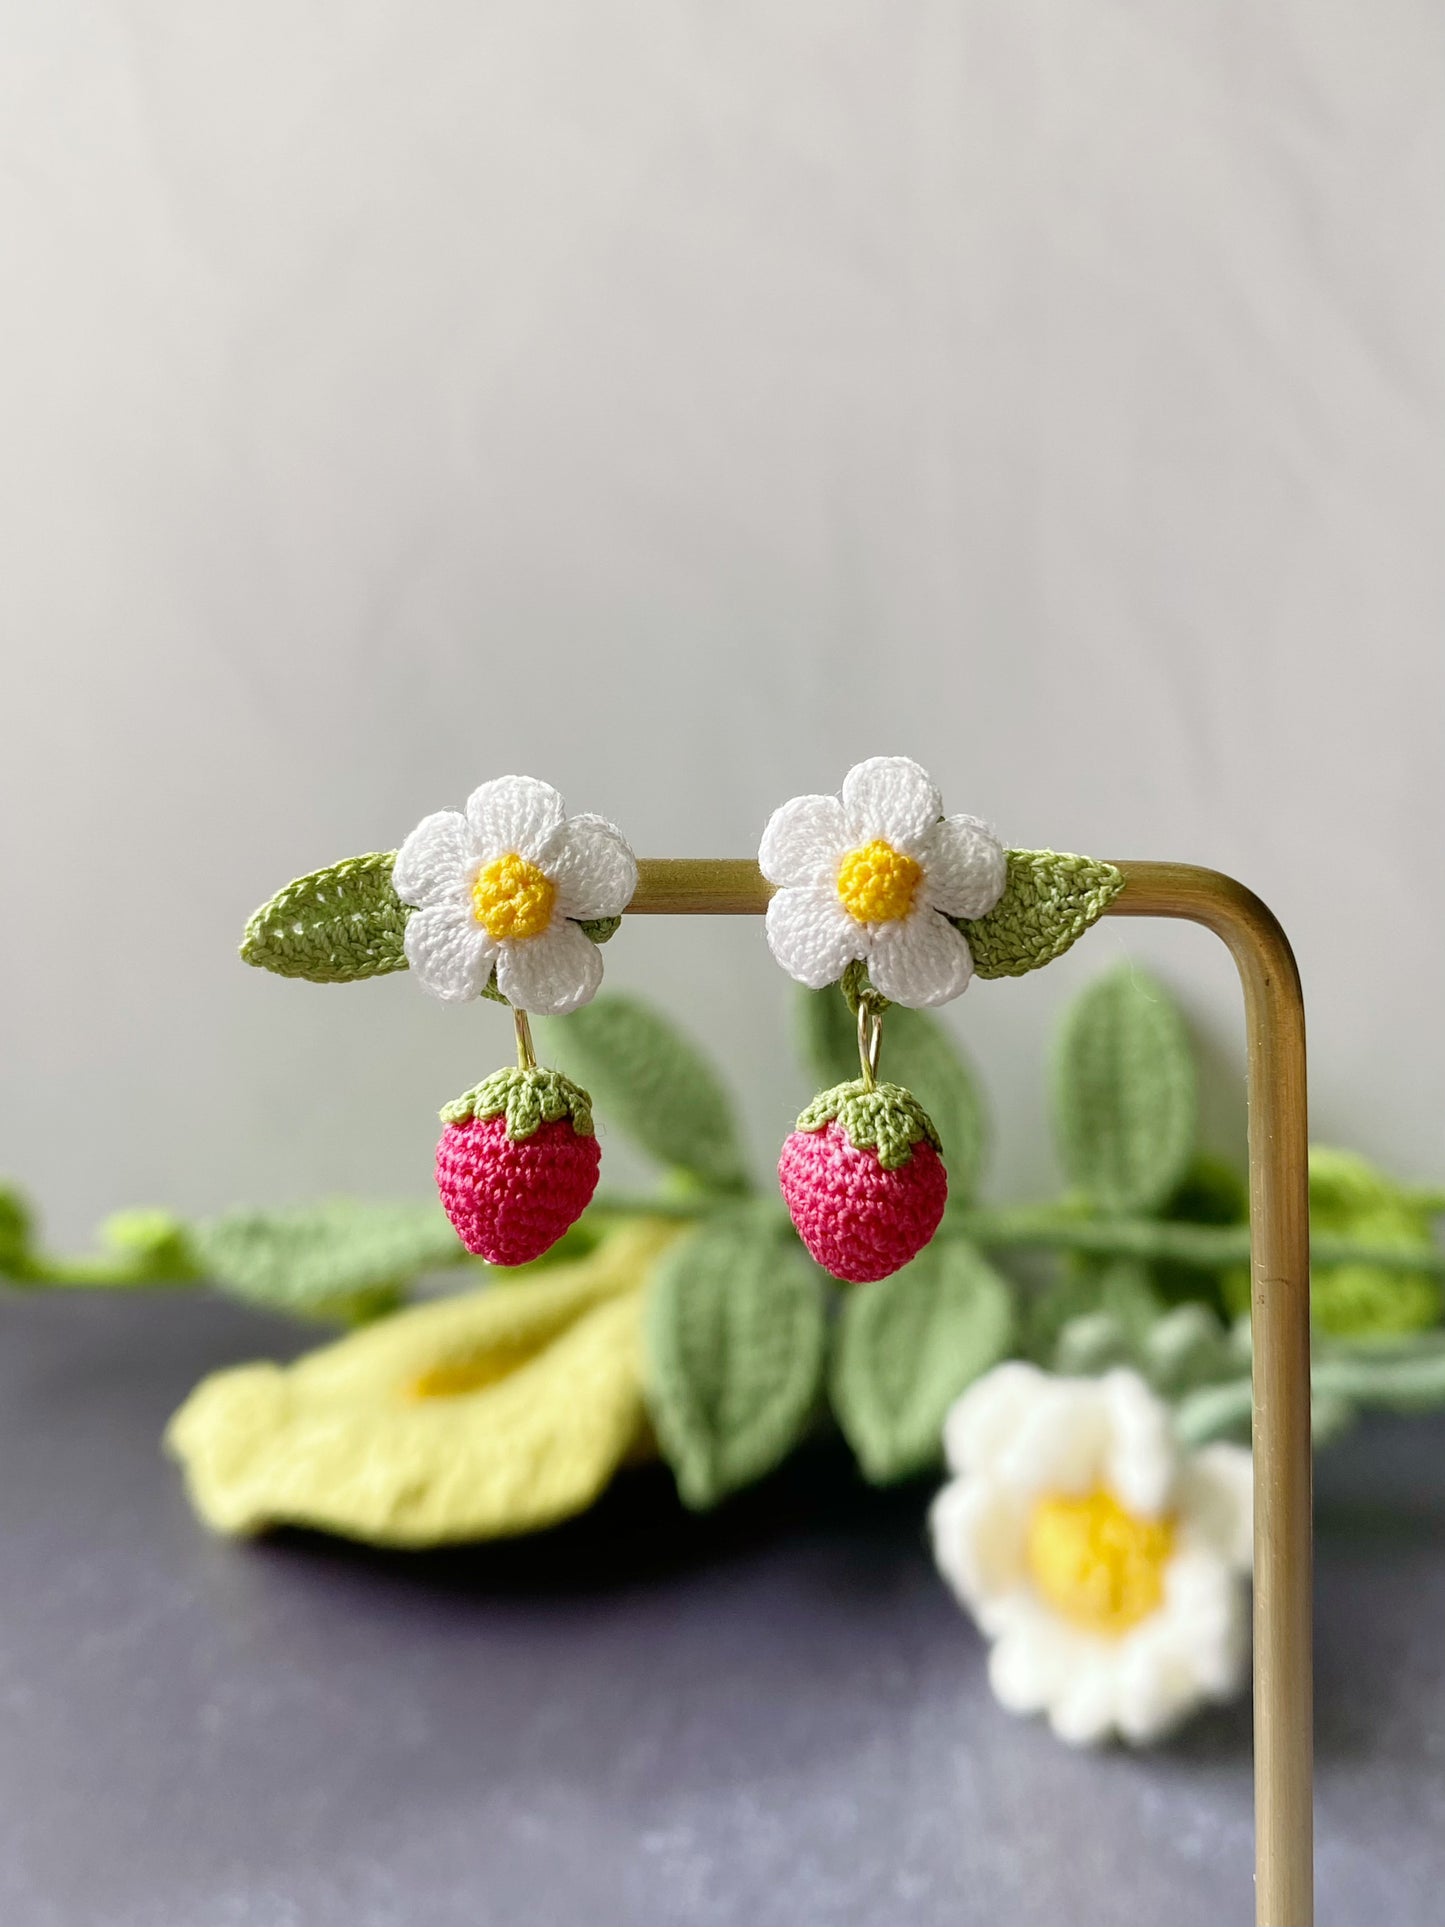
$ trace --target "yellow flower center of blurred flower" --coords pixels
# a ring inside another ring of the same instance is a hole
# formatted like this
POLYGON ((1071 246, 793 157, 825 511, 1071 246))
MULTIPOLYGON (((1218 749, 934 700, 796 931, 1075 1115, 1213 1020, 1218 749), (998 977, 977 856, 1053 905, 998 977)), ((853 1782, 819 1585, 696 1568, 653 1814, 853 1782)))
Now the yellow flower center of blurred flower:
POLYGON ((907 917, 923 872, 917 861, 879 838, 846 853, 841 860, 837 876, 838 895, 849 915, 862 924, 882 924, 907 917))
POLYGON ((1175 1527, 1171 1517, 1145 1518, 1129 1512, 1107 1491, 1100 1487, 1085 1496, 1047 1496, 1036 1503, 1027 1532, 1026 1560, 1037 1592, 1065 1618, 1086 1631, 1107 1636, 1119 1636, 1157 1610, 1163 1602, 1165 1572, 1174 1550, 1175 1527))
POLYGON ((545 932, 551 920, 557 887, 538 867, 513 852, 495 859, 480 869, 472 885, 471 898, 474 918, 494 941, 527 939, 545 932))

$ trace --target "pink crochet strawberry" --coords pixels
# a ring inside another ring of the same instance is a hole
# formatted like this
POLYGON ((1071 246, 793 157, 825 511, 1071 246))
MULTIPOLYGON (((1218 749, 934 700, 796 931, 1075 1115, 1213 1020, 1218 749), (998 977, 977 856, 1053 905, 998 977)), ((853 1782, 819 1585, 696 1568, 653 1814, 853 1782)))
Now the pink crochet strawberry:
POLYGON ((594 1133, 589 1095, 555 1070, 510 1068, 498 1071, 441 1112, 446 1128, 436 1150, 436 1178, 445 1210, 467 1250, 499 1266, 521 1265, 541 1256, 576 1221, 592 1198, 598 1179, 601 1151, 594 1133))
POLYGON ((888 1276, 910 1261, 930 1241, 941 1219, 947 1197, 947 1178, 934 1125, 912 1094, 900 1086, 883 1082, 871 1088, 859 1079, 820 1094, 799 1117, 795 1131, 785 1141, 779 1163, 780 1186, 796 1229, 815 1261, 840 1280, 862 1283, 888 1276))

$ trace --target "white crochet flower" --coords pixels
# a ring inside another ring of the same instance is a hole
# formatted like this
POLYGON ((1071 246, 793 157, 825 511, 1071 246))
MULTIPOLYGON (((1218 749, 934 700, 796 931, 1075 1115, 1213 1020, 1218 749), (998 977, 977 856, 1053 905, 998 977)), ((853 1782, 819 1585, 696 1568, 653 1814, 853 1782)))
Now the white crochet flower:
POLYGON ((427 816, 407 838, 396 858, 392 883, 401 901, 415 907, 405 926, 406 959, 424 988, 445 1001, 477 998, 496 969, 497 989, 514 1007, 545 1015, 564 1014, 590 1001, 602 980, 602 956, 579 922, 621 914, 636 891, 637 860, 615 826, 595 814, 566 818, 562 796, 552 787, 532 777, 513 775, 488 781, 470 794, 464 814, 448 810, 427 816))
POLYGON ((778 887, 765 919, 768 942, 777 961, 797 980, 815 990, 837 981, 851 960, 865 959, 872 983, 889 1000, 910 1007, 940 1006, 963 992, 974 970, 968 943, 949 917, 978 918, 994 907, 1006 886, 1006 853, 991 828, 972 816, 943 817, 940 793, 924 769, 906 757, 876 757, 856 765, 846 776, 840 797, 813 795, 795 798, 774 812, 763 834, 758 860, 765 876, 778 887))
POLYGON ((1188 1454, 1176 1446, 1167 1409, 1136 1373, 1120 1370, 1096 1379, 1059 1378, 1014 1361, 988 1372, 957 1401, 946 1422, 944 1447, 955 1478, 939 1492, 930 1514, 934 1554, 942 1573, 992 1644, 988 1677, 999 1702, 1015 1713, 1047 1712, 1055 1734, 1071 1744, 1094 1745, 1116 1734, 1132 1744, 1160 1739, 1202 1702, 1229 1698, 1244 1684, 1248 1660, 1247 1573, 1251 1567, 1252 1459, 1244 1448, 1218 1443, 1188 1454))

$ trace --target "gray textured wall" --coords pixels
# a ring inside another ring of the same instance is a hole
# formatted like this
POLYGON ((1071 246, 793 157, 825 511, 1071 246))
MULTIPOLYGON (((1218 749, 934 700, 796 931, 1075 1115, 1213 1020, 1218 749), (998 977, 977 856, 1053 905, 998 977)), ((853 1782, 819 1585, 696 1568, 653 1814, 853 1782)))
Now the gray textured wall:
MULTIPOLYGON (((876 751, 910 751, 1013 842, 1212 861, 1260 887, 1296 937, 1312 1005, 1316 1131, 1433 1177, 1445 1170, 1439 486, 1442 161, 1440 23, 1426 0, 1146 7, 1119 0, 706 6, 701 0, 584 0, 526 8, 406 0, 186 7, 12 3, 0 8, 0 635, 5 653, 1 1153, 71 1238, 112 1205, 145 1199, 196 1209, 346 1189, 423 1192, 438 1104, 507 1054, 502 1013, 437 1007, 403 978, 332 991, 262 977, 233 958, 244 915, 293 873, 399 837, 488 774, 527 769, 618 820, 646 853, 749 853, 770 807, 876 751)), ((1202 933, 1113 924, 1045 977, 973 989, 954 1014, 996 1090, 1002 1188, 1050 1182, 1037 1064, 1058 999, 1126 946, 1180 984, 1216 1059, 1213 1133, 1238 1132, 1240 1022, 1226 958, 1202 933)), ((781 1051, 787 994, 753 923, 636 924, 607 951, 609 980, 653 992, 730 1057, 763 1153, 804 1091, 781 1051)))

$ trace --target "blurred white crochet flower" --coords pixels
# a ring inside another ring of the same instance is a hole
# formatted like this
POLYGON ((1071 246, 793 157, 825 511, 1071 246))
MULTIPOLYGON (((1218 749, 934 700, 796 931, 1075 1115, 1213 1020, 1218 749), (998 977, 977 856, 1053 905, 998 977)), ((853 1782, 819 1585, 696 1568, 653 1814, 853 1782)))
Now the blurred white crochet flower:
POLYGON ((1248 1671, 1247 1574, 1251 1566, 1251 1454, 1241 1447, 1217 1444, 1186 1454, 1174 1441, 1168 1410, 1136 1373, 1120 1370, 1095 1379, 1060 1378, 1012 1361, 983 1376, 956 1402, 945 1424, 945 1449, 954 1478, 937 1496, 929 1516, 935 1557, 945 1577, 991 1642, 989 1680, 1000 1703, 1015 1713, 1046 1712, 1057 1736, 1074 1745, 1096 1745, 1115 1735, 1135 1745, 1160 1739, 1205 1701, 1228 1699, 1242 1687, 1248 1671))
POLYGON ((978 918, 993 908, 1006 886, 1006 853, 990 827, 972 816, 943 817, 940 793, 924 769, 906 757, 876 757, 856 765, 846 776, 840 797, 813 795, 794 798, 774 812, 763 834, 758 860, 766 878, 779 887, 768 908, 767 939, 777 961, 798 981, 816 990, 836 981, 852 960, 865 960, 873 986, 893 1002, 914 1008, 941 1005, 963 992, 974 970, 970 948, 949 917, 978 918))
POLYGON ((600 951, 579 923, 621 914, 635 891, 638 871, 633 853, 615 826, 595 814, 567 818, 559 792, 535 778, 513 775, 487 782, 470 794, 464 814, 448 810, 427 816, 407 838, 396 858, 392 883, 400 900, 415 907, 407 922, 404 943, 408 963, 425 989, 445 1001, 477 998, 495 967, 498 992, 516 1007, 540 1014, 564 1014, 590 1001, 603 976, 600 951))

